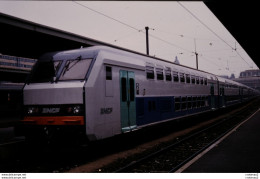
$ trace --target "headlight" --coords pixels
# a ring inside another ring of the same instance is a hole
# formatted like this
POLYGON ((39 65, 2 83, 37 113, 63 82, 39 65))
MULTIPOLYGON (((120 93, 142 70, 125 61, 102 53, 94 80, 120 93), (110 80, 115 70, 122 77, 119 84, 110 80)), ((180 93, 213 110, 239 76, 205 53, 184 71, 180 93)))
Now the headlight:
POLYGON ((73 107, 73 114, 79 114, 80 112, 80 106, 77 106, 73 107))
POLYGON ((36 107, 29 107, 27 110, 27 114, 33 114, 38 113, 39 109, 36 107))
POLYGON ((81 106, 77 105, 78 106, 72 106, 67 108, 67 113, 70 114, 76 114, 76 115, 80 113, 81 113, 81 109, 82 111, 81 106))

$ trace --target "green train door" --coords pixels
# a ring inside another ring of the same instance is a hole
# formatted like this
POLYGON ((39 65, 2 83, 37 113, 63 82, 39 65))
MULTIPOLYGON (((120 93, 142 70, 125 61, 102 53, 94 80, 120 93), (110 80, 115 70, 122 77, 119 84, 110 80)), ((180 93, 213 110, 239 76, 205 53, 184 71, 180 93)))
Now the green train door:
POLYGON ((219 93, 220 99, 220 107, 225 107, 225 92, 224 87, 222 84, 220 88, 219 91, 220 89, 220 95, 219 93))
POLYGON ((215 109, 215 101, 214 88, 214 84, 212 83, 210 83, 210 89, 211 103, 211 108, 214 109, 215 109))
POLYGON ((121 118, 121 126, 122 132, 127 132, 132 130, 136 128, 136 111, 135 92, 135 76, 134 72, 120 70, 120 98, 121 118))

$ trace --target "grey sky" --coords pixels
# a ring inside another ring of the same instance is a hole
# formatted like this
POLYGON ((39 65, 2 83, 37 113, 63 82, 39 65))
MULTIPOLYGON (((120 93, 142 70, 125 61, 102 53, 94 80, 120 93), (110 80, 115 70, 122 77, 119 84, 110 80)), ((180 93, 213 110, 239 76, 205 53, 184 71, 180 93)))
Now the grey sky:
POLYGON ((99 2, 95 1, 80 1, 79 2, 65 1, 0 1, 0 12, 52 27, 102 41, 144 53, 146 52, 145 45, 145 26, 152 28, 149 32, 151 35, 149 39, 150 43, 150 55, 162 58, 173 62, 177 55, 181 64, 196 68, 194 52, 195 46, 194 39, 196 39, 197 52, 199 53, 199 69, 211 72, 220 75, 229 75, 234 72, 237 78, 240 71, 248 69, 257 68, 253 61, 233 37, 209 10, 203 2, 153 2, 145 2, 136 1, 132 2, 126 1, 103 1, 99 2), (190 11, 199 19, 197 19, 188 12, 190 11), (111 17, 112 18, 105 17, 104 15, 111 17), (125 25, 117 21, 125 23, 125 25), (113 18, 119 21, 112 20, 113 18))

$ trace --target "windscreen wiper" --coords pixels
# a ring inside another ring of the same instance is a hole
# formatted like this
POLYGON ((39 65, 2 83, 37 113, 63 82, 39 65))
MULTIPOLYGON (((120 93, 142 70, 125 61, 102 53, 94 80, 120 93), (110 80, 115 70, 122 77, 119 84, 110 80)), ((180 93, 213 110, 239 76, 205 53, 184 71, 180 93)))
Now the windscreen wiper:
POLYGON ((68 71, 80 61, 82 60, 82 57, 80 56, 78 57, 72 62, 74 62, 70 67, 71 61, 70 61, 66 64, 64 68, 65 68, 62 75, 63 77, 67 71, 68 71))

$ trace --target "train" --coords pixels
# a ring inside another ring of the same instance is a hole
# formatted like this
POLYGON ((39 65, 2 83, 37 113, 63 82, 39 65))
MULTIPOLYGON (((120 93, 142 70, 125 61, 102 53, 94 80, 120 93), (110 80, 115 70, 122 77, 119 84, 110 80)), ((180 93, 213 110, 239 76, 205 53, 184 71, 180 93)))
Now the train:
POLYGON ((24 116, 22 120, 25 137, 33 137, 44 136, 51 139, 57 136, 64 138, 67 136, 78 138, 83 138, 89 142, 108 138, 125 133, 141 129, 145 127, 158 124, 196 114, 216 110, 230 106, 250 99, 259 94, 259 92, 242 84, 226 79, 217 76, 211 73, 176 64, 162 59, 135 52, 103 46, 95 46, 85 48, 56 52, 46 53, 39 58, 32 71, 23 89, 24 116))

